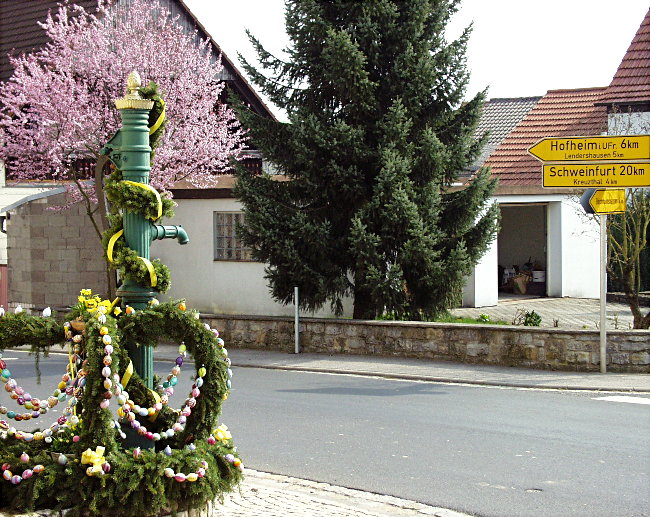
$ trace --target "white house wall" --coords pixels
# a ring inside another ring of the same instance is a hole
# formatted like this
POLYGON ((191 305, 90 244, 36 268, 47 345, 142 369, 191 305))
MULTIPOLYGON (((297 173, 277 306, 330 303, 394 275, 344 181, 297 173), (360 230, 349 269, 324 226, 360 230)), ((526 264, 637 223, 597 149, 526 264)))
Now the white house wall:
POLYGON ((561 204, 561 220, 563 248, 562 253, 562 296, 581 298, 598 298, 600 293, 599 274, 599 246, 600 240, 597 222, 591 217, 587 217, 578 202, 572 199, 565 199, 561 204))
POLYGON ((549 202, 547 206, 547 295, 551 297, 563 297, 563 267, 562 252, 563 244, 562 221, 562 200, 549 202))
POLYGON ((497 242, 496 238, 490 245, 487 251, 481 258, 475 267, 472 273, 467 279, 463 289, 462 300, 463 307, 478 307, 495 306, 498 302, 498 263, 497 242))
POLYGON ((530 204, 522 206, 518 206, 501 205, 501 228, 499 232, 498 255, 499 264, 505 268, 511 268, 515 265, 520 268, 530 260, 538 265, 542 270, 546 270, 546 253, 547 243, 545 239, 546 231, 546 212, 544 204, 530 204))
MULTIPOLYGON (((270 294, 264 274, 264 264, 256 262, 230 261, 214 261, 214 253, 213 212, 242 212, 241 204, 233 199, 178 199, 174 218, 164 224, 179 224, 185 228, 191 241, 182 247, 173 239, 152 242, 151 254, 152 258, 158 258, 171 269, 172 286, 167 295, 172 298, 186 298, 189 306, 205 313, 292 316, 294 312, 293 305, 285 306, 274 301, 270 294)), ((310 316, 327 317, 333 316, 327 305, 322 311, 305 314, 310 316)), ((344 307, 346 315, 352 313, 349 304, 344 307)))
POLYGON ((610 113, 608 116, 608 134, 611 135, 649 134, 650 134, 650 112, 634 112, 630 113, 610 113))

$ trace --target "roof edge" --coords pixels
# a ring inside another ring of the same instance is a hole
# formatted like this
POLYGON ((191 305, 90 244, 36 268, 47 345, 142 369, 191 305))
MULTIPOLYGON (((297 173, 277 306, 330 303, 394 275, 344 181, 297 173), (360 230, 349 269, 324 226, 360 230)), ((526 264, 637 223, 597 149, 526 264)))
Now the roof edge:
POLYGON ((252 93, 254 97, 273 120, 278 120, 266 103, 230 59, 225 52, 224 52, 204 26, 183 0, 176 0, 186 11, 200 30, 204 32, 210 43, 216 50, 220 54, 223 61, 227 62, 233 71, 237 76, 249 89, 252 93))
POLYGON ((15 209, 25 204, 35 200, 44 198, 52 196, 58 194, 65 193, 66 189, 65 187, 53 187, 52 189, 47 191, 34 194, 27 196, 18 201, 4 207, 0 208, 0 213, 5 213, 15 209))

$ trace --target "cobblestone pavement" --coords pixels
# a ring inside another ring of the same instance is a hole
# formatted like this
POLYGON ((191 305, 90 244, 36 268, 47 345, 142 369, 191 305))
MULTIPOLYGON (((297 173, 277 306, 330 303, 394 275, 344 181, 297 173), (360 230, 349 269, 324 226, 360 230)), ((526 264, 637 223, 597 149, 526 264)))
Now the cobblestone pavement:
POLYGON ((433 507, 411 501, 339 487, 327 484, 260 472, 246 469, 245 478, 240 491, 227 496, 223 506, 215 506, 211 517, 282 517, 293 515, 304 517, 398 517, 414 516, 463 517, 467 515, 446 509, 433 507))
MULTIPOLYGON (((177 517, 284 517, 289 516, 312 517, 411 517, 424 516, 447 517, 470 517, 469 515, 446 509, 388 496, 344 488, 328 484, 261 472, 249 469, 245 469, 243 482, 237 490, 225 496, 224 503, 210 502, 205 507, 177 513, 177 517)), ((61 513, 44 510, 28 514, 19 514, 0 512, 0 517, 64 517, 65 511, 61 513)))
MULTIPOLYGON (((584 329, 593 330, 599 328, 600 316, 600 301, 596 299, 564 298, 508 298, 499 300, 498 305, 478 308, 458 308, 451 311, 455 316, 477 318, 482 314, 488 314, 491 320, 502 320, 511 323, 519 311, 534 311, 542 317, 541 327, 555 327, 569 329, 584 329)), ((606 308, 607 330, 626 330, 632 328, 633 317, 627 304, 608 302, 606 308)), ((649 308, 643 308, 646 312, 649 308)))

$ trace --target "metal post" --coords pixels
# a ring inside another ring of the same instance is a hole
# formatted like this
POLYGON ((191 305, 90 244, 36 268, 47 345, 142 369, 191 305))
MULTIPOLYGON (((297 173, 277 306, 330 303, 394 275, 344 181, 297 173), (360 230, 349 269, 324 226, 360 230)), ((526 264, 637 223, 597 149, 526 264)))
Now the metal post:
MULTIPOLYGON (((150 155, 148 119, 150 110, 153 106, 153 101, 141 98, 138 91, 141 81, 137 72, 132 72, 128 79, 128 94, 115 102, 122 118, 121 135, 121 144, 119 149, 121 170, 124 179, 145 184, 149 184, 150 155)), ((149 229, 150 223, 140 214, 127 210, 123 212, 124 223, 124 235, 127 245, 140 256, 149 259, 151 239, 149 229)), ((141 286, 127 277, 117 292, 121 299, 123 306, 129 305, 137 310, 146 309, 149 301, 157 294, 152 289, 141 286)), ((153 348, 129 343, 127 348, 135 369, 149 388, 153 388, 153 348)))
POLYGON ((607 362, 606 351, 606 307, 607 285, 606 267, 607 257, 607 235, 606 228, 607 214, 601 214, 600 217, 600 373, 606 373, 606 366, 607 362))
POLYGON ((294 288, 294 347, 294 351, 297 355, 300 353, 299 326, 299 289, 296 285, 294 288))
MULTIPOLYGON (((148 125, 149 113, 154 104, 152 100, 142 98, 139 92, 141 81, 139 74, 134 70, 127 79, 128 92, 126 96, 115 100, 116 107, 120 113, 123 125, 102 150, 102 154, 107 154, 121 171, 124 180, 145 184, 149 183, 151 152, 149 144, 149 129, 148 125)), ((127 246, 148 262, 150 255, 150 247, 152 239, 177 238, 180 244, 186 244, 189 239, 184 229, 179 226, 154 225, 138 212, 123 210, 124 236, 127 246)), ((159 293, 151 287, 141 285, 127 276, 117 292, 123 307, 128 305, 137 310, 147 309, 149 302, 159 293)), ((128 343, 127 348, 135 369, 149 388, 153 388, 153 347, 138 346, 134 343, 128 343)))

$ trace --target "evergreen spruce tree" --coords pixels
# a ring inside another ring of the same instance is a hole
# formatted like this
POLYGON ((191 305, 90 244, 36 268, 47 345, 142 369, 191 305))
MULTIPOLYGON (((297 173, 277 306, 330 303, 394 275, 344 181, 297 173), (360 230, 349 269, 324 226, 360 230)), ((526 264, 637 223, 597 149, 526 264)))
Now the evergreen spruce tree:
POLYGON ((463 190, 453 186, 460 172, 471 164, 483 144, 472 137, 485 93, 463 103, 468 74, 464 63, 469 27, 455 42, 446 42, 444 28, 457 7, 457 0, 287 0, 286 28, 291 41, 286 62, 273 56, 249 33, 263 69, 258 70, 239 56, 252 81, 288 115, 289 123, 263 119, 239 105, 239 117, 258 147, 286 178, 251 174, 239 168, 236 194, 244 205, 246 221, 239 231, 256 258, 267 263, 267 275, 274 298, 285 303, 292 302, 293 286, 299 286, 301 307, 313 311, 328 301, 340 313, 344 296, 354 296, 354 318, 371 319, 386 312, 404 320, 432 317, 451 307, 458 298, 465 278, 495 236, 499 209, 486 203, 495 185, 484 170, 463 190))

